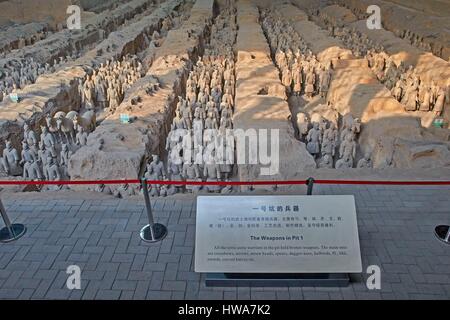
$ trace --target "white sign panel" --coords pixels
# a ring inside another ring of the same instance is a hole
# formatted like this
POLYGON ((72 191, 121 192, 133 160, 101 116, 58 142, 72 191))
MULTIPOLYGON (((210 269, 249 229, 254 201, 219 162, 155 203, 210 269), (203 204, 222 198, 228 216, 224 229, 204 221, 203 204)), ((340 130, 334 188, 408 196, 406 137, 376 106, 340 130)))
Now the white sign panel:
POLYGON ((362 268, 354 196, 319 196, 199 196, 197 200, 195 272, 246 273, 362 273, 362 268))

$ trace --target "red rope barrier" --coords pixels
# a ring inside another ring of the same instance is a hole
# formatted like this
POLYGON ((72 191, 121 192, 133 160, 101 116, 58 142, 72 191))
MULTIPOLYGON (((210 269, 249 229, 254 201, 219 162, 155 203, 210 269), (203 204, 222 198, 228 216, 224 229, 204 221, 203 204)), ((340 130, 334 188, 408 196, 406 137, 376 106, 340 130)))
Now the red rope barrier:
POLYGON ((109 180, 87 181, 83 180, 59 181, 11 181, 5 180, 7 181, 0 181, 0 185, 83 185, 116 184, 138 184, 141 182, 138 180, 109 180))
POLYGON ((375 180, 369 181, 341 180, 314 180, 314 184, 330 184, 353 185, 424 185, 428 186, 439 185, 450 185, 450 181, 377 181, 375 180))
MULTIPOLYGON (((155 184, 164 185, 185 185, 216 186, 238 186, 273 185, 306 185, 309 180, 295 180, 273 181, 205 181, 173 181, 151 180, 146 180, 149 185, 155 184)), ((16 181, 10 180, 0 181, 0 185, 98 185, 102 184, 106 185, 121 184, 141 184, 140 180, 135 179, 133 180, 104 180, 90 181, 84 180, 62 181, 16 181)), ((366 185, 416 185, 435 186, 450 185, 450 181, 381 181, 371 180, 367 181, 345 180, 314 180, 314 184, 366 185)))

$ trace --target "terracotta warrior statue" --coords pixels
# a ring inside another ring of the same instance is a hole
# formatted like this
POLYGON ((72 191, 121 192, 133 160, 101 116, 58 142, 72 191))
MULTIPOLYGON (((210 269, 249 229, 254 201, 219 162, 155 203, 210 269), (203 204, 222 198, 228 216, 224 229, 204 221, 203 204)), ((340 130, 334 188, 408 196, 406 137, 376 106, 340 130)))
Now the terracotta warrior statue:
POLYGON ((88 134, 82 126, 78 126, 78 131, 76 135, 76 144, 80 146, 84 146, 87 145, 88 135, 88 134))
POLYGON ((68 145, 66 144, 62 144, 62 149, 60 153, 61 165, 62 168, 65 176, 68 176, 68 171, 69 161, 72 154, 72 153, 69 149, 68 145))
POLYGON ((7 175, 11 175, 16 176, 21 175, 22 171, 20 167, 20 157, 18 151, 12 145, 11 141, 7 140, 6 141, 6 146, 4 150, 3 151, 3 156, 1 159, 1 163, 3 168, 7 175))
POLYGON ((331 75, 330 70, 323 67, 322 71, 320 74, 319 86, 320 94, 322 98, 325 98, 328 92, 331 80, 331 75))
POLYGON ((187 129, 186 124, 185 126, 185 121, 181 116, 180 110, 176 110, 176 114, 173 120, 172 125, 172 130, 181 129, 187 129))
POLYGON ((430 111, 432 102, 432 98, 431 89, 423 84, 420 86, 419 93, 419 111, 423 111, 426 112, 430 111))
POLYGON ((20 163, 24 166, 23 171, 23 178, 26 179, 35 180, 37 179, 42 180, 42 175, 39 166, 38 158, 34 151, 30 149, 28 144, 25 140, 22 143, 22 154, 21 152, 22 159, 20 163))
POLYGON ((123 183, 125 184, 120 185, 117 189, 113 191, 113 195, 117 198, 125 198, 130 196, 135 195, 135 191, 129 184, 123 183))
POLYGON ((340 149, 339 148, 341 158, 348 156, 351 158, 352 164, 356 156, 356 143, 353 139, 351 135, 347 135, 346 134, 345 139, 341 144, 340 149))
POLYGON ((314 95, 315 89, 315 81, 316 83, 315 74, 312 67, 310 69, 306 75, 306 83, 305 92, 306 96, 310 98, 314 95))
POLYGON ((440 87, 437 93, 437 96, 433 111, 437 117, 441 116, 441 115, 443 111, 446 99, 446 94, 444 89, 440 87))
MULTIPOLYGON (((162 180, 166 178, 167 176, 165 168, 163 162, 161 161, 160 160, 158 155, 153 155, 152 157, 153 161, 148 164, 147 167, 147 171, 145 175, 146 179, 155 181, 156 180, 162 180)), ((155 192, 159 192, 160 185, 158 184, 152 184, 151 186, 151 190, 155 192)), ((153 195, 151 191, 151 194, 153 197, 154 193, 153 195)))
POLYGON ((47 164, 47 160, 49 156, 51 157, 52 155, 50 151, 46 150, 44 145, 43 142, 39 142, 39 148, 37 154, 40 166, 40 169, 41 167, 45 179, 48 180, 47 172, 46 170, 47 164))
MULTIPOLYGON (((204 167, 204 171, 203 174, 206 178, 206 182, 219 181, 221 176, 220 167, 218 164, 216 164, 214 151, 212 151, 207 157, 204 167)), ((210 192, 219 192, 221 187, 217 186, 208 186, 207 185, 206 190, 210 192)))
POLYGON ((56 157, 56 149, 55 151, 56 141, 54 136, 50 131, 49 133, 48 127, 44 126, 45 127, 41 127, 42 131, 41 137, 41 141, 45 147, 45 149, 51 152, 52 156, 55 157, 56 157))
MULTIPOLYGON (((193 158, 191 158, 191 161, 185 161, 183 165, 182 175, 186 181, 202 181, 200 175, 199 167, 198 164, 193 161, 193 158)), ((186 185, 186 190, 190 192, 198 192, 201 188, 201 186, 186 185)))
POLYGON ((28 124, 25 123, 23 127, 24 131, 24 139, 28 144, 28 145, 33 151, 37 152, 38 148, 38 142, 39 142, 36 135, 34 131, 29 128, 28 124))
POLYGON ((335 124, 331 121, 329 128, 325 129, 322 140, 322 149, 321 151, 322 155, 329 154, 333 158, 335 155, 336 146, 337 142, 337 131, 335 128, 335 124))
POLYGON ((321 160, 318 165, 318 168, 327 168, 332 169, 333 167, 333 159, 331 155, 329 154, 325 154, 321 160))
POLYGON ((357 168, 372 168, 373 166, 372 160, 371 159, 371 155, 370 153, 366 153, 364 157, 358 161, 357 168))
POLYGON ((319 123, 315 122, 313 125, 313 128, 309 130, 306 140, 307 142, 307 151, 315 157, 317 157, 320 151, 321 139, 321 132, 319 127, 319 123))
POLYGON ((353 166, 353 160, 351 156, 352 155, 346 155, 340 159, 336 162, 336 169, 345 169, 352 168, 353 166))
POLYGON ((163 162, 160 160, 158 155, 153 155, 152 157, 153 161, 147 165, 147 174, 149 178, 149 179, 156 180, 161 180, 165 178, 167 176, 165 168, 163 162))
POLYGON ((407 86, 402 102, 405 106, 405 110, 408 111, 416 111, 417 107, 418 97, 418 87, 413 83, 408 86, 407 86))
POLYGON ((56 158, 55 158, 50 155, 47 158, 47 163, 45 168, 44 169, 46 172, 46 177, 48 177, 48 180, 58 181, 62 179, 61 178, 60 169, 56 160, 56 158))
MULTIPOLYGON (((180 154, 180 149, 178 148, 174 148, 170 153, 167 170, 170 177, 172 181, 182 181, 183 160, 180 154)), ((173 186, 169 186, 175 188, 175 193, 179 192, 179 189, 183 186, 181 185, 177 185, 173 186)), ((172 188, 167 188, 166 192, 170 193, 169 192, 173 191, 172 188)))

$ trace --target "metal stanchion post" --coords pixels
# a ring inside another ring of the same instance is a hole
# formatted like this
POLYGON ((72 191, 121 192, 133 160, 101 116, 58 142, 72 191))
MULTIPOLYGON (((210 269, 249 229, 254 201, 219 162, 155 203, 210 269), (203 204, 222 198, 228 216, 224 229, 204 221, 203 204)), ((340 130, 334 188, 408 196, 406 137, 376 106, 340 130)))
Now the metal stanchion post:
POLYGON ((450 226, 446 225, 440 225, 435 228, 435 235, 438 239, 447 244, 450 244, 450 226))
POLYGON ((148 186, 146 178, 142 178, 141 181, 142 190, 144 195, 145 202, 147 214, 148 216, 149 224, 143 227, 140 232, 140 236, 143 241, 150 242, 156 242, 160 241, 164 239, 168 232, 167 228, 163 225, 158 223, 154 223, 153 213, 152 212, 150 198, 148 192, 148 186))
POLYGON ((0 198, 0 213, 5 225, 5 227, 0 230, 0 242, 2 243, 6 243, 11 242, 18 239, 24 235, 26 231, 26 227, 22 224, 11 224, 10 220, 6 213, 5 207, 4 207, 2 202, 0 198))
POLYGON ((314 178, 311 177, 306 180, 307 190, 307 195, 312 195, 314 183, 314 178))

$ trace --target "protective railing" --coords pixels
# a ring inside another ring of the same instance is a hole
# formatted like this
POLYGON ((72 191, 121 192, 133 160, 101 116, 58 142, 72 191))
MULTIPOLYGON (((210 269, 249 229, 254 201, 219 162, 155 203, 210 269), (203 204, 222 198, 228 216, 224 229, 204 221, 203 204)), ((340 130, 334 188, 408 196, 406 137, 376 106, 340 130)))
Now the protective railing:
MULTIPOLYGON (((263 185, 307 185, 312 180, 314 184, 357 185, 419 185, 429 186, 450 185, 450 181, 443 181, 439 180, 431 181, 395 181, 373 180, 326 180, 309 178, 305 180, 286 180, 278 181, 274 180, 236 181, 180 181, 158 180, 147 180, 148 184, 171 185, 186 185, 219 186, 225 186, 232 185, 236 186, 263 185)), ((120 180, 88 180, 34 181, 0 180, 0 186, 11 185, 98 185, 102 184, 106 185, 123 184, 141 184, 142 180, 134 179, 122 179, 120 180)))
MULTIPOLYGON (((325 180, 310 178, 305 180, 257 181, 184 181, 149 180, 144 178, 142 179, 103 180, 46 181, 18 181, 8 180, 0 181, 0 186, 23 185, 103 185, 126 184, 140 184, 143 190, 148 190, 148 184, 155 185, 198 186, 258 186, 307 185, 307 195, 312 195, 314 184, 343 185, 365 185, 432 186, 450 186, 450 181, 443 181, 439 180, 431 181, 396 181, 374 180, 325 180)), ((148 224, 141 229, 140 236, 143 241, 150 242, 156 242, 162 240, 167 234, 167 227, 159 223, 155 223, 152 210, 149 193, 143 191, 148 219, 148 224)), ((22 224, 12 224, 0 199, 0 212, 5 225, 0 231, 0 242, 6 243, 16 240, 25 234, 27 228, 22 224)), ((450 244, 450 227, 447 225, 440 225, 435 228, 435 234, 437 238, 447 244, 450 244)))

